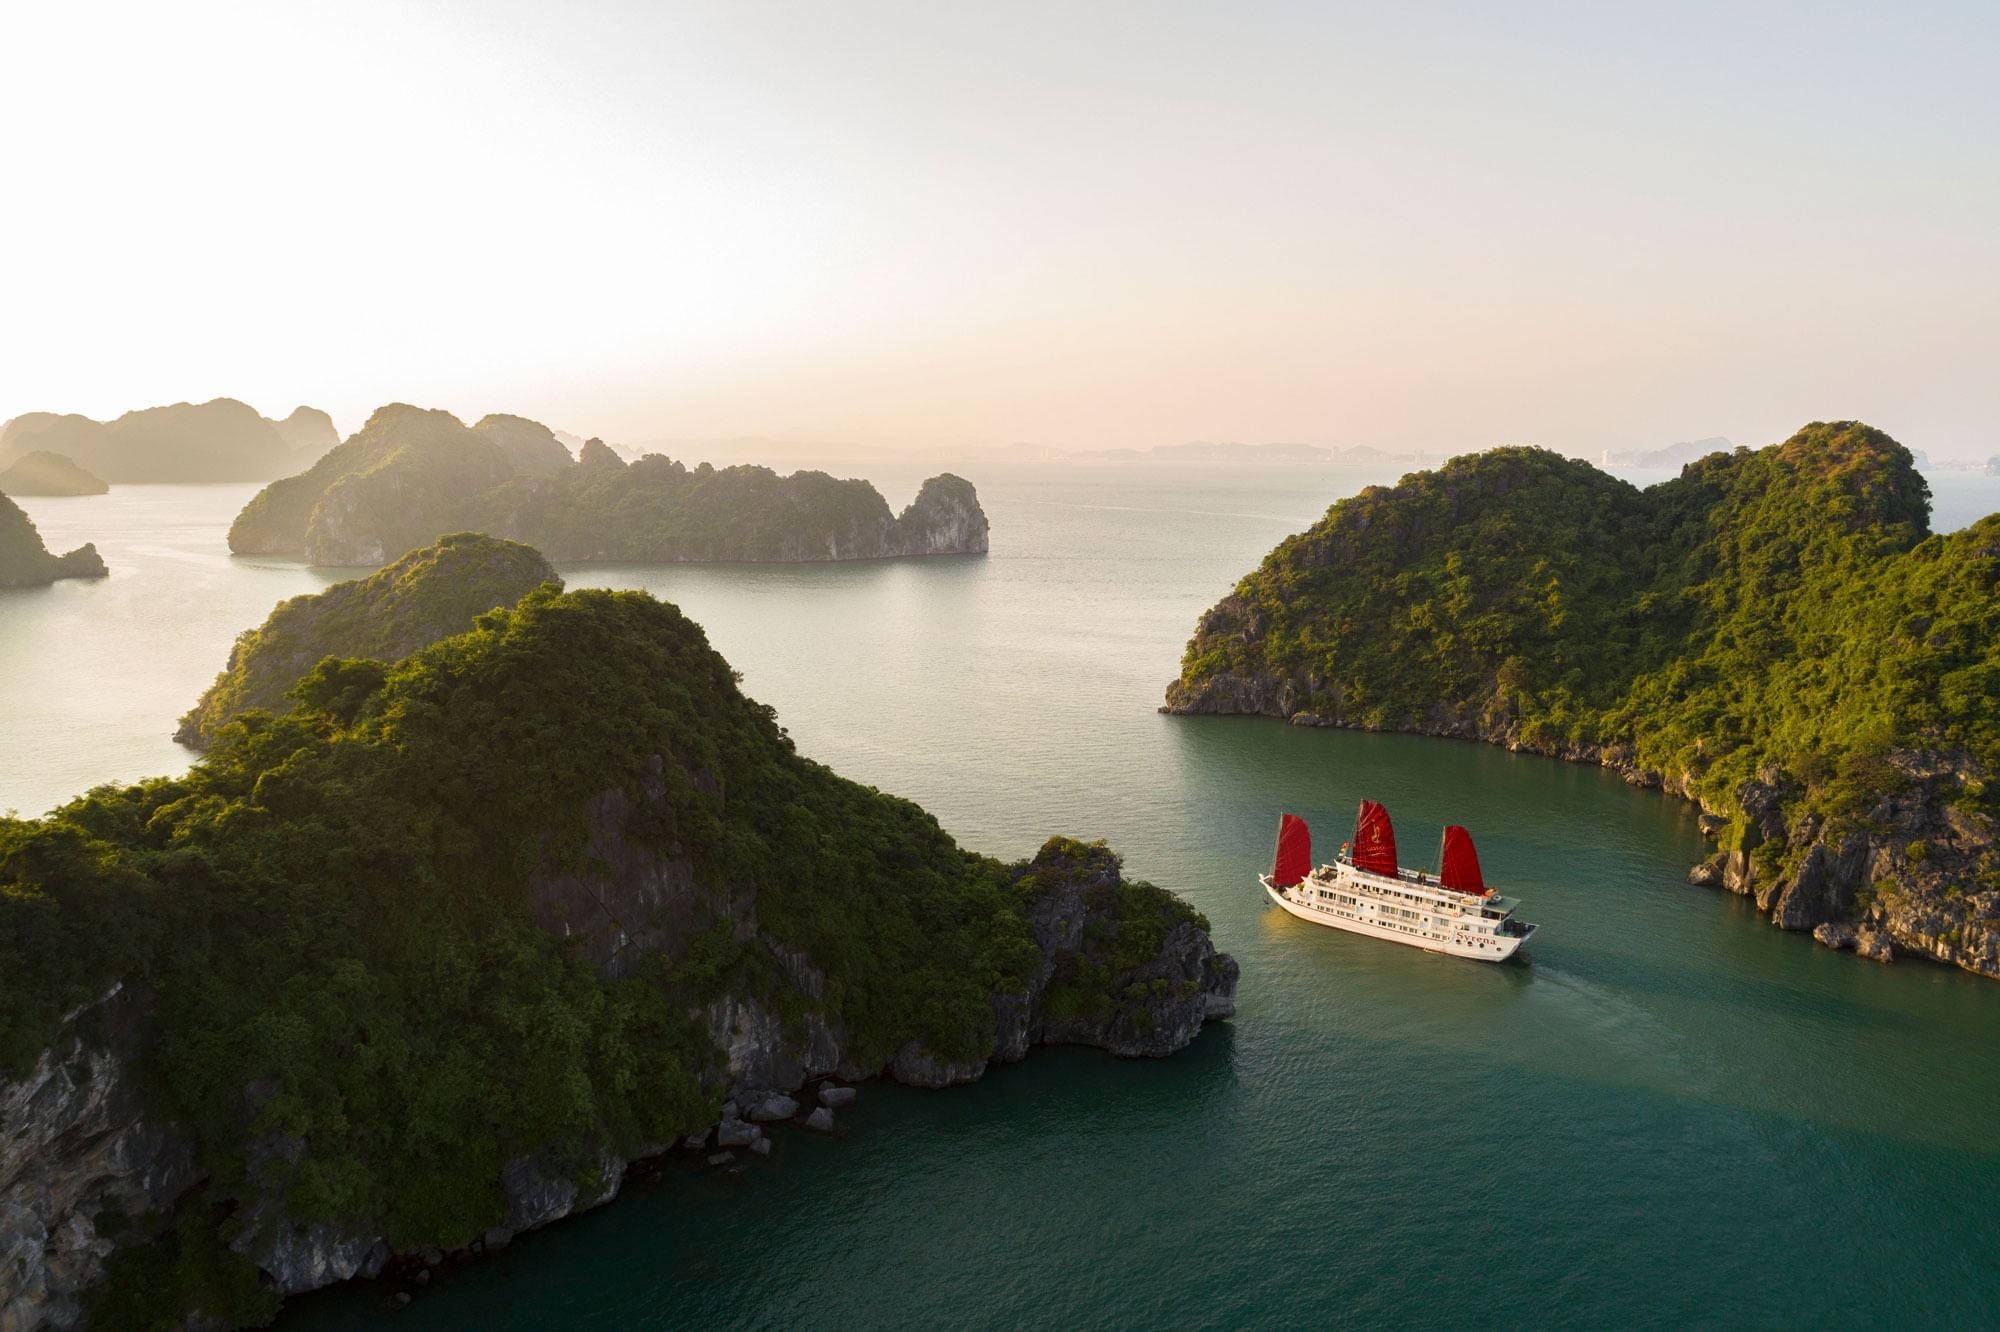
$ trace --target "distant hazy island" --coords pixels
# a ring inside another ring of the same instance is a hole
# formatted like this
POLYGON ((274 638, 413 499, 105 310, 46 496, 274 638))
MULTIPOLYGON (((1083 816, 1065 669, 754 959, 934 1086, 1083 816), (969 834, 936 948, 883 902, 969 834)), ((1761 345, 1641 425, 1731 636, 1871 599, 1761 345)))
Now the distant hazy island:
POLYGON ((1422 455, 1390 453, 1367 445, 1336 448, 1298 443, 1193 442, 1173 445, 1156 445, 1145 449, 1123 448, 1072 451, 1065 456, 1074 460, 1174 464, 1241 465, 1252 466, 1275 465, 1379 466, 1399 464, 1420 465, 1422 455))
POLYGON ((110 488, 106 482, 81 468, 66 456, 42 451, 32 451, 16 458, 0 472, 0 493, 30 496, 86 496, 106 493, 110 488))
POLYGON ((555 560, 802 562, 985 552, 988 522, 970 483, 951 475, 932 477, 901 515, 895 515, 871 484, 808 471, 782 477, 762 466, 692 467, 652 454, 629 464, 599 441, 587 441, 574 459, 551 430, 520 417, 488 416, 469 428, 449 413, 394 404, 377 410, 362 429, 301 475, 275 482, 252 499, 231 527, 229 548, 236 553, 290 556, 319 565, 370 565, 452 530, 476 530, 530 544, 555 560))
POLYGON ((325 657, 396 661, 442 638, 470 630, 481 612, 512 605, 540 585, 562 586, 554 568, 533 548, 480 535, 459 533, 407 554, 373 575, 282 602, 260 628, 248 630, 235 643, 226 669, 181 722, 175 739, 200 749, 212 744, 221 725, 252 709, 288 711, 288 693, 325 657))
POLYGON ((1471 456, 1339 502, 1311 530, 1288 539, 1201 620, 1165 702, 1168 712, 1264 714, 1296 721, 1463 737, 1618 768, 1630 781, 1698 799, 1720 853, 1691 877, 1751 896, 1776 924, 1884 959, 1903 949, 2000 978, 2000 856, 1993 836, 2000 732, 2000 514, 1946 536, 1928 533, 1928 491, 1905 448, 1865 424, 1813 423, 1781 446, 1701 457, 1673 480, 1642 491, 1583 463, 1540 450, 1513 447, 1471 456))
POLYGON ((0 589, 44 586, 60 579, 104 577, 108 572, 93 543, 87 544, 60 556, 50 554, 28 514, 4 494, 0 492, 0 589))
MULTIPOLYGON (((1166 890, 1125 879, 1112 852, 1059 837, 1012 865, 962 850, 920 807, 848 781, 798 755, 770 709, 749 700, 696 624, 646 594, 542 589, 399 662, 329 657, 306 674, 290 713, 244 712, 186 776, 97 790, 39 820, 0 819, 0 1310, 24 1326, 182 1327, 262 1323, 283 1297, 359 1275, 423 1273, 444 1251, 486 1248, 615 1195, 628 1162, 683 1146, 727 1164, 735 1151, 770 1152, 769 1120, 825 1129, 855 1080, 881 1076, 928 1088, 963 1083, 1041 1043, 1082 1043, 1133 1056, 1168 1055, 1232 1007, 1237 965, 1212 947, 1205 920, 1166 890)), ((452 563, 463 542, 426 557, 480 588, 488 571, 452 563)), ((394 579, 351 592, 385 612, 398 599, 394 579)))
POLYGON ((1603 460, 1606 466, 1646 470, 1657 469, 1678 469, 1700 458, 1716 453, 1729 453, 1734 447, 1728 438, 1718 436, 1678 443, 1654 450, 1630 450, 1605 453, 1603 460))
POLYGON ((224 398, 200 404, 181 403, 129 412, 107 423, 79 415, 34 412, 15 417, 0 428, 0 467, 6 467, 25 454, 40 452, 62 455, 87 472, 111 484, 134 483, 263 481, 299 470, 339 441, 328 414, 303 406, 281 421, 267 419, 242 402, 224 398))

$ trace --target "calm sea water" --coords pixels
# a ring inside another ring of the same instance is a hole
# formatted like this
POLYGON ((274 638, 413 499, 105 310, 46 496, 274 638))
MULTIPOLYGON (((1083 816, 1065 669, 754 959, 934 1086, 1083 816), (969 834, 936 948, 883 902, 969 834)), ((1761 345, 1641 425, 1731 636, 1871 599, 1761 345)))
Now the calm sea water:
MULTIPOLYGON (((1334 473, 987 469, 975 476, 995 527, 990 558, 827 567, 569 568, 570 584, 647 588, 685 607, 814 758, 926 805, 969 846, 1012 858, 1056 831, 1112 840, 1129 868, 1192 899, 1244 967, 1239 1014, 1169 1061, 1120 1062, 1085 1051, 1044 1050, 972 1087, 934 1094, 869 1084, 834 1140, 782 1132, 774 1158, 726 1178, 674 1166, 602 1210, 521 1239, 491 1262, 451 1272, 395 1321, 411 1327, 1390 1325, 1993 1325, 2000 1297, 2000 985, 1936 966, 1866 964, 1770 928, 1738 900, 1681 882, 1703 850, 1689 808, 1589 770, 1453 742, 1300 730, 1264 721, 1165 718, 1153 712, 1196 616, 1274 544, 1365 478, 1334 473), (1524 965, 1455 962, 1311 926, 1266 907, 1255 884, 1280 808, 1307 815, 1325 847, 1337 843, 1364 795, 1391 806, 1408 860, 1428 860, 1445 821, 1472 827, 1486 868, 1543 926, 1524 965)), ((115 577, 0 598, 0 804, 34 812, 96 781, 175 770, 186 760, 166 736, 246 625, 332 576, 223 554, 222 534, 248 488, 155 488, 26 505, 55 546, 96 539, 115 577)), ((285 1322, 304 1330, 374 1323, 377 1294, 362 1287, 299 1302, 285 1322)), ((1941 496, 1939 527, 1975 516, 1964 487, 1941 496)), ((892 502, 914 491, 915 475, 886 477, 892 502)))

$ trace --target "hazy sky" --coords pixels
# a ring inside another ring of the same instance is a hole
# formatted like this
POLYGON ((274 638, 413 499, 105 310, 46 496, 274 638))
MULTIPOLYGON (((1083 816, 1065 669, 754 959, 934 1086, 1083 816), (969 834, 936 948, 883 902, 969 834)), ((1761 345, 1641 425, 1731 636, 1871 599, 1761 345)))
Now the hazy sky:
POLYGON ((980 438, 1084 446, 1226 439, 1449 449, 1510 441, 1592 452, 1714 434, 1767 443, 1809 419, 1859 416, 1934 454, 2000 453, 2000 5, 1004 3, 156 3, 65 3, 0 5, 0 418, 36 408, 92 412, 229 393, 277 414, 302 401, 329 408, 346 431, 383 400, 519 413, 620 440, 744 434, 878 441, 980 438))

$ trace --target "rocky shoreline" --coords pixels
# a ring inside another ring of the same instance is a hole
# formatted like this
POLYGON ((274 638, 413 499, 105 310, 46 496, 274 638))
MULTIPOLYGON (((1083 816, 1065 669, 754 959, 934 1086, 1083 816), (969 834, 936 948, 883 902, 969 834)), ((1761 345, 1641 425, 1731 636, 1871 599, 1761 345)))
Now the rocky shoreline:
MULTIPOLYGON (((1898 790, 1843 826, 1810 811, 1788 818, 1783 807, 1802 793, 1774 767, 1737 786, 1731 808, 1695 793, 1692 774, 1642 768, 1628 747, 1585 744, 1550 746, 1527 743, 1510 719, 1436 713, 1422 726, 1376 729, 1296 708, 1298 699, 1323 692, 1316 681, 1301 685, 1268 673, 1244 678, 1226 673, 1205 678, 1194 690, 1176 679, 1159 711, 1173 715, 1235 715, 1267 717, 1301 726, 1377 730, 1479 742, 1559 760, 1609 767, 1628 784, 1693 801, 1700 809, 1700 830, 1718 849, 1688 872, 1688 882, 1749 897, 1778 928, 1811 933, 1821 944, 1879 962, 1919 956, 2000 980, 2000 888, 1971 886, 2000 849, 1992 817, 1956 807, 1950 793, 1989 777, 1966 757, 1897 749, 1887 759, 1906 779, 1898 790)), ((1228 613, 1226 600, 1208 615, 1228 613)))
MULTIPOLYGON (((797 1119, 807 1130, 832 1131, 834 1111, 854 1099, 854 1083, 878 1078, 938 1089, 975 1081, 993 1064, 1016 1062, 1037 1044, 1087 1044, 1121 1057, 1158 1057, 1185 1047, 1207 1021, 1232 1016, 1239 972, 1235 960, 1217 952, 1199 918, 1182 919, 1163 931, 1156 952, 1136 966, 1111 970, 1103 1003, 1078 1008, 1064 988, 1104 960, 1122 923, 1119 860, 1105 848, 1055 839, 1022 872, 1040 964, 1025 991, 993 995, 991 1045, 982 1057, 952 1060, 909 1041, 879 1065, 855 1057, 842 1030, 808 1009, 803 1022, 787 1022, 765 999, 729 995, 703 1010, 722 1067, 718 1119, 684 1138, 620 1151, 603 1144, 559 1146, 509 1161, 500 1174, 505 1218, 456 1247, 397 1248, 366 1225, 339 1226, 289 1217, 277 1192, 268 1190, 234 1215, 229 1247, 255 1264, 269 1290, 286 1298, 354 1279, 387 1279, 391 1304, 406 1303, 440 1265, 504 1247, 516 1236, 613 1200, 630 1170, 678 1151, 730 1167, 735 1152, 770 1153, 769 1124, 797 1119), (806 1111, 799 1094, 809 1088, 816 1106, 806 1111)), ((152 1014, 144 991, 119 983, 67 1019, 62 1034, 22 1078, 0 1085, 0 1331, 25 1332, 83 1326, 90 1296, 114 1254, 158 1240, 209 1184, 188 1131, 150 1117, 142 1087, 152 1014)), ((749 935, 757 932, 754 897, 705 895, 676 863, 623 836, 629 798, 608 794, 593 803, 593 870, 541 879, 534 891, 539 922, 573 939, 606 977, 624 973, 636 948, 663 948, 666 940, 595 928, 610 914, 669 922, 718 916, 749 935)), ((825 982, 810 960, 773 943, 793 990, 810 1004, 825 982)), ((259 1141, 250 1148, 252 1181, 262 1162, 294 1162, 304 1146, 296 1141, 259 1141)))

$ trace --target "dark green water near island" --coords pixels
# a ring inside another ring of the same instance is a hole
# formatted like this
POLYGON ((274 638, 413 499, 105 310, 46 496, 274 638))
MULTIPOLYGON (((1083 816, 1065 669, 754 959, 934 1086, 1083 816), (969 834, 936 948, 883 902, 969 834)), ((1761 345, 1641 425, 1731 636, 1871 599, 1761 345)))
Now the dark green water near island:
MULTIPOLYGON (((1682 882, 1703 849, 1689 807, 1591 770, 1459 743, 1299 729, 1253 720, 1165 718, 1153 712, 1196 616, 1281 537, 1304 526, 1356 479, 1329 473, 1000 469, 976 477, 995 527, 990 558, 809 568, 570 568, 570 584, 645 587, 684 606, 813 758, 925 805, 967 845, 1014 858, 1055 832, 1110 839, 1133 872, 1187 896, 1244 969, 1238 1014, 1168 1061, 1124 1062, 1077 1050, 1043 1050, 971 1087, 933 1094, 869 1083, 832 1140, 781 1130, 773 1159, 721 1177, 676 1162, 605 1208, 520 1239, 491 1261, 447 1272, 394 1327, 1373 1325, 1993 1326, 2000 1310, 2000 984, 1931 965, 1873 966, 1771 928, 1739 900, 1682 882), (1255 884, 1280 808, 1305 814, 1325 848, 1339 843, 1362 796, 1389 804, 1407 860, 1428 862, 1445 821, 1472 828, 1487 871, 1543 926, 1525 963, 1495 968, 1313 928, 1266 907, 1255 884)), ((0 600, 0 805, 35 811, 92 781, 173 770, 185 762, 165 736, 223 659, 233 634, 328 575, 219 553, 242 488, 157 488, 26 505, 55 546, 97 540, 117 576, 0 600)), ((377 1291, 361 1287, 300 1300, 281 1327, 377 1326, 377 1291)), ((889 476, 892 502, 915 486, 889 476)))

